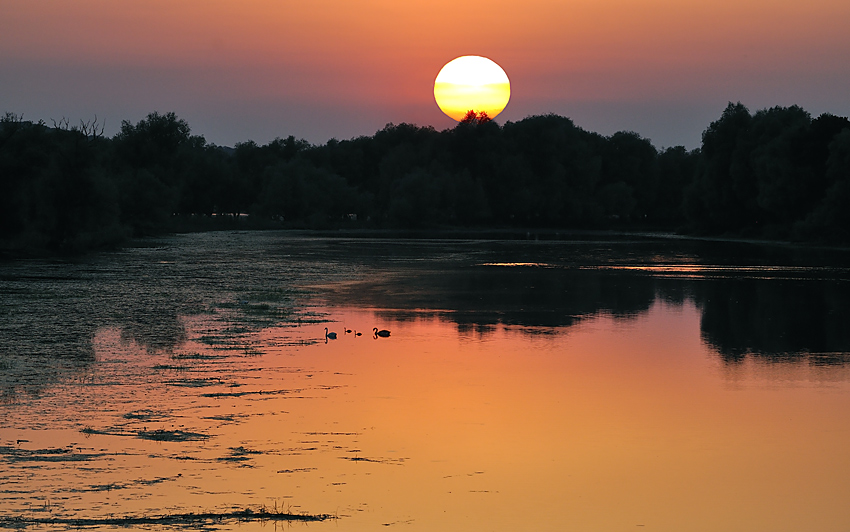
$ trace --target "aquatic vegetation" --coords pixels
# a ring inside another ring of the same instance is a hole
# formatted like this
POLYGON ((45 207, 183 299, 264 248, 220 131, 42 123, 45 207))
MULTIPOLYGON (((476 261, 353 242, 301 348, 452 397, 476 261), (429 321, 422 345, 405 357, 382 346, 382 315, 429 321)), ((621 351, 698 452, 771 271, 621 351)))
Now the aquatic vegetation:
POLYGON ((20 529, 32 526, 59 525, 71 528, 107 526, 127 527, 145 525, 194 526, 232 522, 292 521, 309 522, 323 521, 338 518, 329 514, 312 514, 292 513, 282 510, 261 507, 255 511, 249 508, 226 512, 178 513, 163 515, 110 517, 92 518, 32 517, 25 516, 7 517, 0 516, 0 527, 15 529, 20 529))
POLYGON ((137 438, 158 441, 170 441, 177 442, 206 440, 211 437, 210 435, 188 431, 178 430, 160 430, 144 431, 140 431, 136 433, 137 438))
POLYGON ((94 453, 82 452, 70 447, 58 448, 34 449, 25 449, 17 447, 4 446, 0 446, 0 459, 9 463, 32 462, 81 462, 97 460, 110 456, 115 456, 121 453, 107 452, 98 452, 94 453))

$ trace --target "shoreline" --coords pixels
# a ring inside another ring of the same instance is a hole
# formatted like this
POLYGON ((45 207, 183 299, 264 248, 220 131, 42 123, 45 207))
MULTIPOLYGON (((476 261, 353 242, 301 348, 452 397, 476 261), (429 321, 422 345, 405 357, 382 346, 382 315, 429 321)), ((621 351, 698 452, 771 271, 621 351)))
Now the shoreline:
POLYGON ((640 229, 631 230, 613 229, 500 228, 457 228, 451 227, 420 229, 343 228, 319 229, 247 226, 241 228, 236 223, 225 227, 165 232, 161 234, 129 238, 125 241, 108 246, 86 249, 73 252, 52 251, 42 248, 26 248, 0 247, 0 261, 73 259, 126 248, 143 247, 148 242, 175 235, 217 232, 278 232, 296 235, 308 235, 329 238, 371 239, 448 240, 565 241, 592 241, 596 240, 623 241, 631 239, 736 244, 751 246, 841 252, 850 251, 850 245, 805 241, 777 240, 729 235, 693 235, 664 230, 640 229))

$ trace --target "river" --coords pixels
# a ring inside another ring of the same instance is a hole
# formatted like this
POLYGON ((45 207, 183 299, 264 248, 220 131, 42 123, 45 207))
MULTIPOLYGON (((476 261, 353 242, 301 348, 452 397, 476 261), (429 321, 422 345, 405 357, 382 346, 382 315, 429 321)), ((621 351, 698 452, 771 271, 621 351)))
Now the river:
MULTIPOLYGON (((656 235, 577 234, 507 240, 493 238, 413 239, 339 236, 292 232, 214 232, 146 240, 125 249, 72 260, 31 260, 0 263, 0 517, 5 526, 27 527, 14 517, 50 520, 49 528, 74 528, 74 519, 90 519, 94 528, 118 528, 108 518, 272 508, 334 517, 325 521, 287 526, 350 532, 396 529, 410 531, 622 530, 693 531, 838 531, 850 528, 850 415, 850 252, 749 243, 697 241, 656 235)), ((203 529, 250 530, 271 526, 264 521, 203 522, 203 529)))

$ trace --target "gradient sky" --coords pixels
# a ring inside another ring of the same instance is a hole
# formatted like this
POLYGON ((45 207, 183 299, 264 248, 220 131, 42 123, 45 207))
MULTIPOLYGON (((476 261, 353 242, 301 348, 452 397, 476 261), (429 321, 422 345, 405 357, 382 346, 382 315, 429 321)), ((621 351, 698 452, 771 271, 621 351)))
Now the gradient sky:
POLYGON ((389 122, 449 128, 455 123, 441 112, 433 98, 433 81, 445 62, 462 55, 483 55, 501 64, 511 80, 511 101, 497 122, 517 121, 534 114, 554 113, 572 118, 579 127, 607 135, 623 130, 635 131, 659 146, 699 147, 702 131, 721 114, 728 101, 741 102, 752 110, 797 104, 815 115, 825 112, 850 116, 850 2, 844 0, 372 0, 0 0, 0 112, 22 113, 29 120, 69 118, 73 124, 97 116, 111 136, 125 119, 136 122, 152 111, 173 111, 208 141, 224 146, 251 139, 261 144, 290 135, 316 143, 373 134, 389 122))

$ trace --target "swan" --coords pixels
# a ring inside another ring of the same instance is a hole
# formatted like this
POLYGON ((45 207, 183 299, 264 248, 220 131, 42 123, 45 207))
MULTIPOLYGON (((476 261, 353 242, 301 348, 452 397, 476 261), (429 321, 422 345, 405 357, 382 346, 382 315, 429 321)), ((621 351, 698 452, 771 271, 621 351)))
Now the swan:
POLYGON ((376 326, 374 329, 373 327, 374 336, 376 337, 380 336, 381 337, 389 337, 390 335, 390 331, 388 330, 378 330, 376 326))
POLYGON ((362 333, 355 330, 354 333, 355 336, 362 336, 362 333))
POLYGON ((335 332, 328 332, 328 328, 326 326, 325 331, 325 335, 326 339, 336 339, 337 337, 337 333, 335 332))

